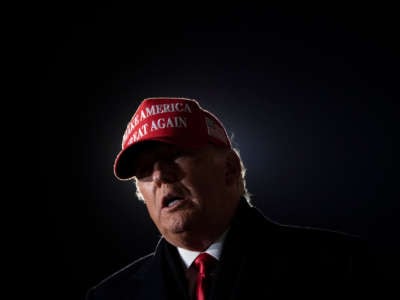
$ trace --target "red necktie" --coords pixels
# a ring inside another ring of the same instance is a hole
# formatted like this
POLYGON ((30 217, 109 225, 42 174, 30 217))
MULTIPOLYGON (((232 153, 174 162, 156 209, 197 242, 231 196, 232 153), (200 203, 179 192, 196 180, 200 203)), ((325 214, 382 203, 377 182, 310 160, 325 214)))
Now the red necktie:
POLYGON ((196 267, 198 272, 196 282, 196 288, 195 286, 197 300, 205 300, 206 298, 207 280, 207 276, 210 269, 216 262, 216 259, 212 256, 207 253, 202 253, 197 256, 197 257, 194 262, 194 264, 196 267))

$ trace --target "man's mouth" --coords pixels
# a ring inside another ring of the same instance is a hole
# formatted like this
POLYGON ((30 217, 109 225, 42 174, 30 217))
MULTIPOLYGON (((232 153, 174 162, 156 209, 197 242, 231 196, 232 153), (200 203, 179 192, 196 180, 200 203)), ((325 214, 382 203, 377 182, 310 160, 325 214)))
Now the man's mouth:
POLYGON ((179 204, 184 198, 178 195, 171 194, 167 194, 169 195, 164 196, 162 200, 162 208, 170 208, 175 206, 179 204))

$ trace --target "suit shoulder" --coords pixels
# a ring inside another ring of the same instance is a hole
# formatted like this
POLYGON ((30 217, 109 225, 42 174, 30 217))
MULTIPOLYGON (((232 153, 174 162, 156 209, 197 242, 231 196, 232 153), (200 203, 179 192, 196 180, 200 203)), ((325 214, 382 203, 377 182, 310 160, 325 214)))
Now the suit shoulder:
POLYGON ((252 207, 248 212, 247 218, 250 220, 253 226, 261 227, 265 228, 269 238, 273 237, 277 240, 286 243, 295 243, 299 246, 332 246, 348 248, 348 247, 353 248, 366 247, 367 242, 360 236, 341 231, 326 228, 301 225, 286 224, 273 220, 268 217, 260 210, 256 207, 252 207))
POLYGON ((353 252, 358 252, 367 248, 367 241, 360 236, 341 231, 324 228, 292 225, 286 225, 275 223, 276 229, 278 231, 281 238, 289 243, 295 243, 298 248, 306 248, 311 247, 315 249, 322 248, 338 251, 353 252))
POLYGON ((138 273, 142 272, 149 263, 154 256, 154 252, 137 259, 124 267, 113 273, 89 289, 87 293, 86 299, 92 299, 92 294, 99 290, 108 290, 123 285, 125 282, 135 278, 138 273))

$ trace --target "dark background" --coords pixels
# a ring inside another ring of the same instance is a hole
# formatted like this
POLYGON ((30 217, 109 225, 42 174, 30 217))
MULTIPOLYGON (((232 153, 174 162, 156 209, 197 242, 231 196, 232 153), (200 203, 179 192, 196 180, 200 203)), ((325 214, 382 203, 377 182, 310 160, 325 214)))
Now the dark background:
POLYGON ((393 7, 382 5, 338 6, 230 6, 218 7, 214 5, 197 2, 181 6, 151 3, 139 6, 37 6, 31 25, 33 62, 40 95, 40 171, 41 207, 33 247, 39 250, 31 259, 38 262, 40 298, 82 300, 88 288, 133 260, 153 250, 159 237, 143 205, 136 198, 133 184, 116 180, 111 169, 119 149, 125 127, 140 101, 147 97, 170 96, 193 98, 220 117, 240 151, 247 169, 247 185, 255 204, 269 217, 282 223, 321 227, 357 234, 368 240, 377 252, 383 269, 394 274, 398 264, 399 241, 397 169, 394 162, 399 111, 397 86, 399 77, 398 18, 393 7))

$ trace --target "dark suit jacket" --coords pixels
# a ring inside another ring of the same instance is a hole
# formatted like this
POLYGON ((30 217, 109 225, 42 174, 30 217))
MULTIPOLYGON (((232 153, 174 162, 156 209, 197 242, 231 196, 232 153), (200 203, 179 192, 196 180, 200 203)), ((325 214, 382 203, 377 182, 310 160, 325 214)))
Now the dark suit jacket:
MULTIPOLYGON (((210 293, 210 299, 237 299, 298 299, 303 296, 307 299, 339 299, 353 296, 356 300, 366 295, 371 296, 383 293, 375 269, 375 263, 363 241, 355 237, 342 233, 320 229, 291 226, 279 224, 268 219, 256 208, 249 206, 243 198, 225 241, 214 285, 210 293)), ((184 270, 176 248, 161 238, 154 253, 141 258, 107 278, 89 290, 87 294, 87 300, 170 299, 188 299, 184 270)))

